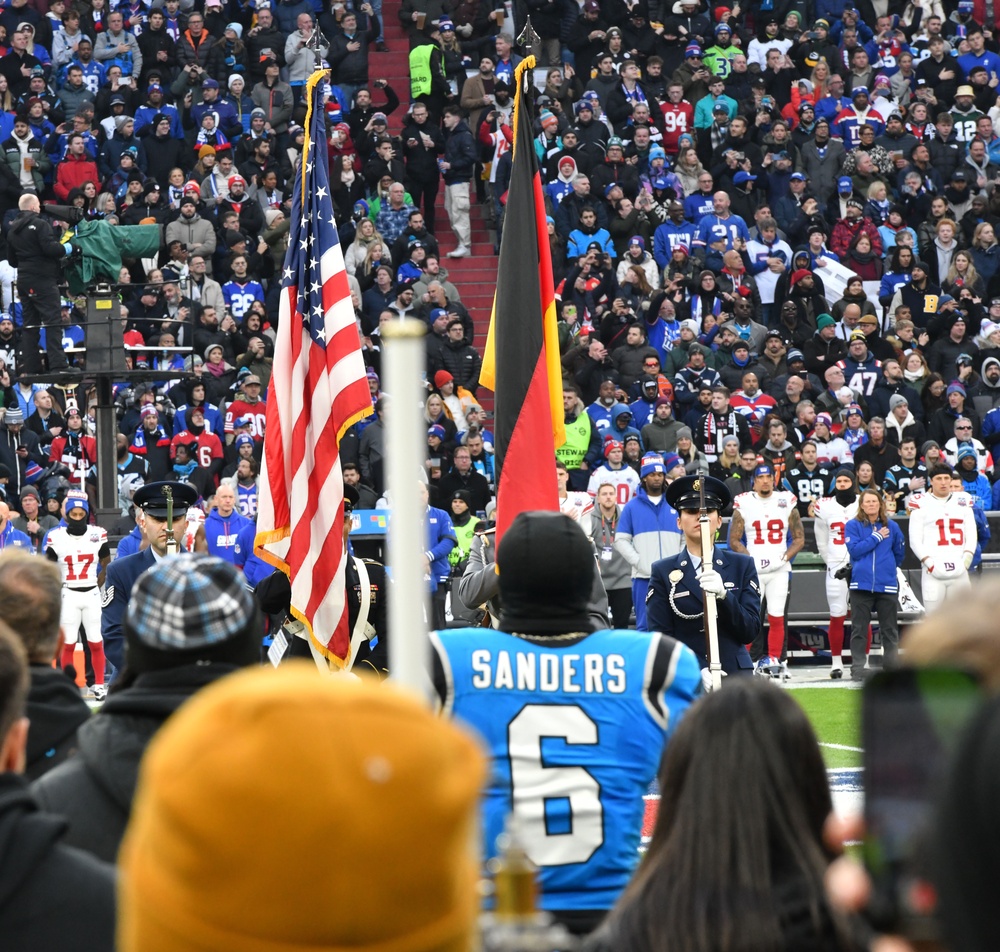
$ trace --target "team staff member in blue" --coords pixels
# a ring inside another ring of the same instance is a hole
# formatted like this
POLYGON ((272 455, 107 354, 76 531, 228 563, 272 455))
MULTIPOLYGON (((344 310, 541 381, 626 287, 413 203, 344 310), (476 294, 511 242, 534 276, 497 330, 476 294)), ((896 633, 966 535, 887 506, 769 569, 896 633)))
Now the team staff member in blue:
POLYGON ((642 823, 642 797, 657 769, 665 743, 701 687, 698 663, 690 650, 672 638, 653 632, 590 630, 589 604, 594 568, 594 546, 575 522, 558 512, 521 512, 501 539, 497 559, 501 603, 500 630, 470 628, 433 632, 432 678, 444 712, 474 727, 491 753, 491 774, 483 804, 485 856, 496 856, 496 839, 512 811, 529 857, 540 869, 541 905, 579 935, 591 931, 613 905, 635 870, 642 823))
POLYGON ((633 603, 636 614, 636 627, 640 630, 648 630, 646 619, 646 594, 653 563, 678 552, 681 544, 676 512, 663 497, 667 474, 680 461, 676 454, 669 454, 666 461, 659 454, 651 453, 643 457, 640 472, 641 487, 623 509, 619 520, 614 546, 631 566, 633 603))
POLYGON ((433 507, 428 504, 429 494, 426 484, 420 483, 421 498, 425 506, 424 518, 427 544, 423 557, 424 562, 423 569, 429 581, 432 598, 433 624, 435 628, 444 628, 446 623, 445 606, 448 582, 451 570, 449 555, 457 545, 454 529, 449 514, 444 510, 433 507))
POLYGON ((851 678, 856 681, 864 678, 868 631, 873 611, 877 614, 886 668, 895 664, 898 651, 898 587, 897 568, 901 567, 905 554, 905 541, 901 530, 886 514, 883 497, 876 490, 866 489, 860 493, 857 517, 848 521, 844 529, 845 541, 851 560, 850 600, 851 614, 851 678))
POLYGON ((197 503, 197 491, 189 484, 170 481, 158 481, 149 483, 137 490, 133 498, 133 504, 141 513, 139 524, 148 546, 135 554, 113 561, 107 568, 102 606, 102 635, 104 642, 106 659, 109 664, 109 684, 116 670, 123 666, 124 642, 122 622, 134 583, 142 572, 167 556, 167 511, 165 489, 170 488, 173 496, 173 534, 179 545, 186 529, 186 511, 197 503))
POLYGON ((752 642, 760 626, 760 592, 757 572, 751 557, 725 549, 714 549, 712 568, 702 571, 699 479, 705 480, 704 496, 713 533, 717 533, 722 523, 721 513, 731 503, 731 494, 725 483, 715 478, 691 475, 674 481, 666 492, 667 502, 676 509, 678 526, 683 534, 685 548, 678 554, 654 563, 650 580, 647 607, 648 629, 671 635, 691 648, 703 669, 707 664, 702 592, 711 592, 717 596, 719 648, 723 671, 729 675, 751 675, 753 666, 746 645, 752 642))

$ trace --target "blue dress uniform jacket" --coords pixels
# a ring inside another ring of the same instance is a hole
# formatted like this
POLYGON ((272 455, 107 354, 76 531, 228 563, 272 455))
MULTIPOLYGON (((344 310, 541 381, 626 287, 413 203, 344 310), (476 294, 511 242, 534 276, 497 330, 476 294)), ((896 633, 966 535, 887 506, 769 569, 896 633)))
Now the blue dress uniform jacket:
MULTIPOLYGON (((686 548, 681 553, 656 562, 652 568, 646 604, 648 629, 672 636, 692 649, 703 668, 707 665, 702 594, 691 557, 686 548)), ((722 667, 727 674, 751 674, 752 662, 746 647, 757 635, 760 624, 760 591, 756 569, 750 557, 724 549, 714 551, 715 570, 722 576, 727 592, 726 598, 717 600, 719 645, 722 667)))
POLYGON ((105 589, 102 604, 102 630, 106 659, 119 671, 124 663, 124 638, 122 628, 122 623, 134 583, 142 573, 156 562, 152 549, 148 548, 124 558, 115 560, 108 565, 105 578, 105 589))

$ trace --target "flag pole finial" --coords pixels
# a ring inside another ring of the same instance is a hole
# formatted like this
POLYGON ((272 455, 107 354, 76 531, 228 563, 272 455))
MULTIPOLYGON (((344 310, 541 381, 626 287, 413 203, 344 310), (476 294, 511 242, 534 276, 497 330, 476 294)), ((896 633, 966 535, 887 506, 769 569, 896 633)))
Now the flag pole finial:
POLYGON ((541 39, 532 26, 529 15, 523 29, 516 39, 517 43, 525 53, 531 53, 540 43, 541 39))

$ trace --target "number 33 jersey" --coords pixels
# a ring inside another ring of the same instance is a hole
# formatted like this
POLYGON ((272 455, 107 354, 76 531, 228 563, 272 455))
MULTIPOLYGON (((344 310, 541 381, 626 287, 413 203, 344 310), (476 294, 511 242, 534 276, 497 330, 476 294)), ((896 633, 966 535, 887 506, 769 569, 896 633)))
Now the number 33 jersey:
POLYGON ((479 732, 491 755, 491 773, 484 804, 485 857, 496 856, 496 840, 511 809, 515 812, 529 857, 540 869, 543 908, 551 910, 599 910, 611 908, 631 876, 638 858, 645 794, 658 769, 664 744, 700 688, 700 669, 692 651, 672 638, 653 632, 603 630, 571 640, 526 639, 486 628, 444 630, 433 633, 435 686, 444 711, 479 732))
POLYGON ((47 537, 46 553, 50 559, 59 563, 64 587, 75 589, 89 589, 98 586, 97 577, 101 569, 100 561, 111 553, 106 530, 97 526, 88 526, 87 531, 80 535, 71 534, 66 526, 61 525, 52 530, 47 537))

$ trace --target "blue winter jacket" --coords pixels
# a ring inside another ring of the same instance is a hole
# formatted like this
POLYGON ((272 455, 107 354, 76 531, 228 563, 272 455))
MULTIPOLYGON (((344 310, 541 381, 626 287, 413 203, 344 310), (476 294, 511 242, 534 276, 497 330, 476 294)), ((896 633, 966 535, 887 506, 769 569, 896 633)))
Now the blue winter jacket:
POLYGON ((847 524, 844 531, 846 545, 851 559, 852 570, 850 590, 894 594, 898 592, 897 568, 902 566, 905 554, 905 541, 901 529, 890 519, 887 524, 891 534, 884 540, 879 533, 882 523, 869 524, 858 519, 852 519, 847 524))
POLYGON ((635 497, 622 508, 615 539, 615 547, 631 566, 633 578, 649 578, 653 562, 678 553, 683 545, 676 510, 663 498, 659 504, 651 502, 644 487, 638 490, 635 497))

